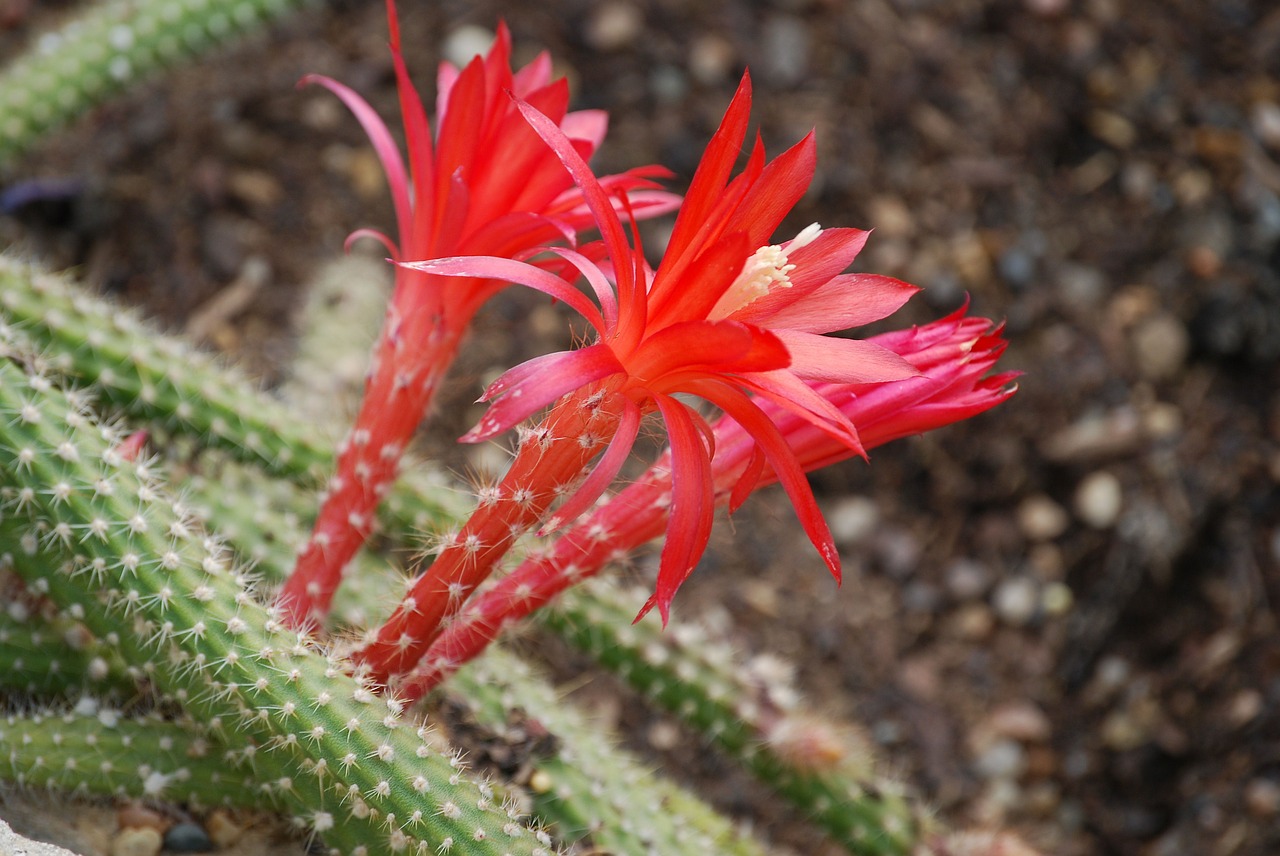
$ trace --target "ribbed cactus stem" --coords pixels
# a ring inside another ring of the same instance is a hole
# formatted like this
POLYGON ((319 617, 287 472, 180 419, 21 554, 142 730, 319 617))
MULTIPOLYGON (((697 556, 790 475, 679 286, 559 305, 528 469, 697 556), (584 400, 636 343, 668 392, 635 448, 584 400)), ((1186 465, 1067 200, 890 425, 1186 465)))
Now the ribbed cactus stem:
POLYGON ((779 685, 768 669, 747 670, 734 658, 732 649, 696 623, 682 619, 665 634, 651 622, 629 622, 645 598, 643 591, 626 598, 604 580, 591 580, 541 613, 543 621, 571 644, 587 652, 629 684, 672 713, 794 803, 804 814, 857 856, 915 853, 930 831, 930 821, 905 794, 901 784, 875 776, 866 746, 851 738, 846 729, 808 713, 795 704, 795 693, 784 682, 779 685))
POLYGON ((30 49, 0 71, 0 166, 31 147, 41 135, 87 111, 113 94, 163 68, 194 57, 304 5, 312 0, 112 0, 86 5, 84 11, 57 30, 38 36, 30 49))
POLYGON ((133 718, 87 697, 70 709, 0 716, 0 778, 27 789, 54 789, 85 796, 116 796, 180 801, 196 808, 218 806, 258 808, 278 802, 273 782, 246 766, 237 753, 196 732, 192 723, 184 725, 152 715, 133 718))
MULTIPOLYGON (((334 469, 337 432, 330 433, 322 421, 304 419, 238 371, 141 318, 138 313, 86 292, 64 276, 47 273, 0 253, 0 354, 8 346, 46 355, 44 369, 85 385, 92 385, 99 396, 138 420, 158 424, 175 436, 192 438, 262 467, 266 471, 311 486, 321 484, 334 469)), ((420 529, 437 519, 457 520, 459 511, 455 490, 441 489, 438 503, 429 476, 415 473, 418 490, 394 491, 387 505, 395 515, 386 522, 392 530, 420 529)))
MULTIPOLYGON (((44 697, 71 697, 87 691, 100 695, 126 696, 134 691, 135 686, 118 654, 105 646, 79 622, 66 616, 49 617, 46 610, 10 593, 0 610, 0 694, 10 693, 44 697)), ((0 521, 0 544, 11 543, 21 537, 20 529, 7 521, 0 521)), ((8 573, 0 569, 0 598, 7 587, 4 581, 8 573)))
POLYGON ((465 843, 471 853, 547 853, 547 841, 519 822, 513 807, 500 807, 491 788, 471 782, 460 769, 460 758, 442 753, 392 700, 382 700, 345 671, 343 662, 322 653, 280 623, 279 614, 256 601, 251 575, 229 563, 227 551, 173 504, 149 464, 125 462, 110 452, 119 434, 91 420, 80 397, 55 390, 48 379, 3 360, 0 375, 0 509, 27 529, 3 556, 34 591, 82 615, 86 626, 150 676, 158 688, 218 733, 274 751, 291 772, 279 789, 283 802, 338 853, 395 852, 408 847, 436 848, 465 843))

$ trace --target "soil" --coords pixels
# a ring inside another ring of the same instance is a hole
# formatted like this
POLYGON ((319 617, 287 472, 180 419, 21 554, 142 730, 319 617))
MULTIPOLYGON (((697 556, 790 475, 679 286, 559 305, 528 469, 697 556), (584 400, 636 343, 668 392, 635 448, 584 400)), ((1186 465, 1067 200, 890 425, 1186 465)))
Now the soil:
MULTIPOLYGON (((1048 854, 1242 855, 1280 853, 1280 397, 1280 11, 1269 2, 1176 0, 869 0, 540 2, 401 2, 409 64, 425 90, 442 48, 465 25, 490 29, 505 16, 522 60, 545 47, 572 81, 577 106, 608 108, 612 131, 595 164, 606 172, 659 161, 684 185, 746 64, 756 81, 755 118, 771 152, 817 128, 819 176, 781 233, 815 222, 877 229, 857 266, 925 287, 893 324, 925 322, 970 299, 971 312, 1007 321, 1007 367, 1024 371, 1019 395, 995 412, 813 477, 842 544, 847 580, 837 593, 779 493, 764 492, 717 532, 711 553, 676 602, 679 615, 727 612, 744 657, 770 651, 792 661, 801 690, 818 710, 862 724, 888 763, 954 825, 1010 827, 1048 854)), ((378 165, 355 123, 325 91, 294 88, 304 73, 327 73, 365 94, 384 117, 397 115, 381 3, 331 2, 103 106, 16 165, 6 179, 75 178, 77 194, 0 215, 0 237, 181 329, 197 316, 205 339, 272 380, 289 356, 291 320, 303 284, 356 227, 392 225, 378 165), (266 267, 265 286, 230 308, 208 302, 266 267)), ((530 354, 559 347, 537 299, 508 292, 482 314, 425 445, 445 457, 470 421, 480 380, 530 354)), ((664 718, 614 703, 618 724, 663 766, 799 852, 828 852, 789 830, 794 816, 761 793, 744 801, 715 785, 723 767, 689 741, 651 740, 664 718)), ((72 7, 56 1, 1 18, 0 55, 7 55, 72 7)), ((608 701, 621 691, 596 675, 591 698, 608 701)))

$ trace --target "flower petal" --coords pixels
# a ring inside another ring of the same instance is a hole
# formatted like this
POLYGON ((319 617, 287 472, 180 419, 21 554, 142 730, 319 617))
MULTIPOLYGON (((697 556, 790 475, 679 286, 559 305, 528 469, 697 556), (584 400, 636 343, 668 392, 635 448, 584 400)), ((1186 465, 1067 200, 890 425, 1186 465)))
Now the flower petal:
POLYGON ((448 258, 400 262, 400 266, 436 275, 459 277, 472 277, 505 281, 532 288, 564 302, 580 314, 602 335, 606 329, 598 308, 587 299, 583 293, 560 278, 525 262, 489 256, 459 256, 448 258))
POLYGON ((858 327, 884 318, 899 310, 920 288, 890 277, 867 274, 848 274, 835 277, 806 295, 798 295, 788 302, 787 290, 780 290, 758 301, 762 306, 757 308, 754 304, 733 316, 739 320, 752 321, 762 314, 766 320, 757 322, 773 327, 782 327, 813 333, 824 333, 858 327))
POLYGON ((556 512, 539 533, 544 535, 576 519, 589 509, 614 480, 630 453, 638 434, 641 418, 640 410, 635 404, 627 400, 616 432, 607 449, 588 477, 581 485, 556 512))
POLYGON ((692 571, 704 552, 711 534, 714 506, 714 493, 710 458, 702 437, 685 405, 670 396, 658 395, 656 401, 667 427, 671 445, 672 479, 672 498, 666 537, 662 550, 655 591, 635 618, 638 622, 654 605, 658 607, 664 627, 668 620, 671 602, 676 592, 692 571))
POLYGON ((315 83, 325 87, 338 97, 356 118, 369 138, 382 165, 392 196, 399 232, 402 236, 409 235, 413 222, 406 173, 402 157, 386 126, 366 101, 347 86, 322 75, 307 75, 300 80, 300 85, 315 83))
POLYGON ((686 321, 661 329, 646 339, 634 362, 628 365, 632 375, 647 383, 658 383, 665 375, 679 377, 717 372, 763 372, 786 367, 790 363, 789 351, 773 332, 736 322, 686 321))
POLYGON ((919 374, 916 368, 897 354, 869 341, 818 335, 786 329, 774 329, 774 333, 785 345, 791 357, 790 370, 797 376, 808 381, 844 383, 876 383, 902 380, 919 374))
POLYGON ((474 443, 483 441, 510 428, 567 393, 620 371, 621 367, 608 349, 598 344, 587 348, 543 355, 516 366, 506 372, 487 389, 480 400, 492 402, 481 421, 461 438, 460 442, 474 443))

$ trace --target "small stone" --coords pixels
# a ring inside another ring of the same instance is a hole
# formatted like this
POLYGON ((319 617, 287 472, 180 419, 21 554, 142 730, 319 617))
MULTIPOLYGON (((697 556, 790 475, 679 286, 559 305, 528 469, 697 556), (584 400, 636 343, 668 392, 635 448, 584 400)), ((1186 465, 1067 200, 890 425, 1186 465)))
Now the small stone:
POLYGON ((763 44, 759 56, 763 73, 772 83, 782 86, 789 86, 802 82, 808 73, 811 47, 808 23, 794 16, 777 15, 768 20, 763 30, 763 44))
POLYGON ((1250 814, 1261 819, 1268 819, 1280 814, 1280 783, 1269 779, 1261 778, 1255 778, 1246 785, 1244 793, 1244 799, 1245 805, 1250 814))
POLYGON ((1027 701, 1014 701, 1002 705, 992 712, 987 723, 992 732, 1000 737, 1016 740, 1020 742, 1043 742, 1051 736, 1052 726, 1048 717, 1037 705, 1027 701))
POLYGON ((1025 626, 1037 615, 1040 600, 1038 584, 1032 579, 1025 576, 1015 576, 1003 580, 996 589, 993 599, 993 606, 999 618, 1007 624, 1014 626, 1025 626))
POLYGON ((1123 504, 1123 489, 1117 477, 1106 471, 1097 471, 1086 477, 1077 488, 1074 500, 1074 508, 1080 519, 1095 529, 1107 529, 1113 526, 1119 517, 1123 504))
POLYGON ((1029 497, 1021 503, 1017 511, 1017 518, 1020 529, 1029 540, 1036 541, 1052 540, 1065 532, 1069 524, 1069 518, 1065 510, 1048 496, 1038 494, 1029 497))
POLYGON ((495 37, 493 32, 477 25, 464 25, 451 32, 445 39, 440 48, 445 60, 460 68, 468 64, 474 57, 485 54, 493 44, 495 37))
POLYGON ((1142 321, 1131 333, 1130 345, 1138 373, 1146 380, 1157 382, 1173 378, 1182 368, 1190 350, 1190 339, 1187 329, 1179 319, 1168 313, 1160 313, 1142 321))
POLYGON ((717 34, 705 34, 698 37, 690 46, 688 58, 689 72, 695 80, 705 85, 717 84, 726 79, 731 71, 736 59, 736 52, 732 44, 725 38, 717 34))
POLYGON ((1061 582, 1053 582, 1046 586, 1041 596, 1041 607, 1047 615, 1055 617, 1065 615, 1074 604, 1074 595, 1070 587, 1061 582))
POLYGON ((877 529, 880 519, 878 508, 875 503, 864 497, 850 497, 835 504, 826 516, 834 541, 840 546, 847 547, 860 545, 877 529))
POLYGON ((673 749, 680 743, 680 729, 672 722, 668 720, 661 720, 656 722, 648 729, 647 738, 650 746, 661 751, 667 751, 673 749))
POLYGON ((205 827, 211 841, 219 849, 226 848, 236 843, 244 833, 244 827, 235 820, 231 813, 223 809, 219 809, 212 812, 205 821, 205 827))
POLYGON ((111 856, 156 856, 161 850, 163 839, 159 831, 151 827, 132 827, 121 830, 111 841, 111 856))
POLYGON ((117 826, 121 829, 152 828, 162 833, 171 825, 172 820, 140 803, 136 802, 128 802, 118 808, 116 814, 117 826))
POLYGON ((635 41, 643 31, 644 21, 642 13, 636 6, 626 2, 609 2, 596 8, 586 25, 585 38, 594 49, 605 51, 616 50, 626 47, 635 41))
POLYGON ((974 602, 961 607, 954 615, 949 623, 955 635, 962 639, 970 641, 981 641, 989 637, 995 626, 995 620, 991 611, 984 603, 974 602))
POLYGON ((208 852, 214 849, 213 843, 204 828, 198 824, 187 822, 182 822, 173 825, 164 836, 163 840, 164 848, 173 852, 195 853, 208 852))
POLYGON ((992 780, 1012 780, 1021 775, 1026 765, 1026 752, 1018 742, 1008 739, 1001 739, 993 742, 974 761, 974 771, 982 778, 992 780))
POLYGON ((950 563, 944 572, 945 585, 949 593, 959 601, 970 601, 980 597, 985 593, 991 584, 991 573, 985 566, 975 561, 961 558, 950 563))
POLYGON ((1252 129, 1259 139, 1266 145, 1271 148, 1280 150, 1280 106, 1273 102, 1261 101, 1253 106, 1251 118, 1252 129))
POLYGON ((1254 721, 1262 712, 1264 705, 1263 697, 1257 690, 1251 688, 1241 690, 1232 697, 1228 705, 1227 718, 1231 725, 1238 728, 1243 727, 1254 721))

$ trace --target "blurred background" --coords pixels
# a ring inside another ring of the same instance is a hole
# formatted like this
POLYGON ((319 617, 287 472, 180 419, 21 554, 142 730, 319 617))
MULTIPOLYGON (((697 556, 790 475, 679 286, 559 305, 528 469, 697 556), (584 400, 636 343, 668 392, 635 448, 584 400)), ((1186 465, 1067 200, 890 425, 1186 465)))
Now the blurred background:
MULTIPOLYGON (((513 29, 518 61, 546 48, 573 84, 575 106, 607 108, 612 130, 595 164, 606 173, 656 161, 671 168, 682 191, 746 66, 756 82, 754 120, 771 154, 817 128, 819 175, 779 239, 811 223, 875 229, 857 269, 901 277, 926 289, 887 326, 926 322, 969 301, 973 313, 1004 320, 1011 345, 1002 365, 1025 372, 1018 396, 993 413, 813 476, 846 560, 846 582, 837 592, 778 491, 761 493, 715 533, 714 549, 677 600, 676 615, 697 613, 730 623, 744 657, 781 655, 815 707, 857 724, 889 765, 954 824, 1004 825, 1052 854, 1268 854, 1280 851, 1280 397, 1280 8, 1261 0, 778 0, 771 2, 652 0, 522 3, 400 0, 407 61, 430 104, 436 62, 484 50, 499 17, 513 29)), ((331 0, 106 104, 10 166, 6 181, 41 179, 58 191, 10 200, 0 213, 0 242, 41 257, 243 361, 270 382, 288 360, 300 292, 356 227, 393 225, 381 169, 355 122, 328 92, 294 87, 304 73, 327 73, 364 94, 393 127, 398 116, 382 3, 331 0)), ((721 765, 610 682, 548 646, 563 675, 661 765, 800 853, 825 853, 823 843, 789 838, 786 810, 725 776, 721 765)), ((451 441, 474 421, 479 384, 524 357, 562 346, 563 327, 542 299, 509 291, 483 313, 423 445, 461 473, 484 462, 463 456, 451 441)), ((78 6, 68 0, 0 0, 0 57, 10 57, 78 6)), ((644 580, 644 559, 623 574, 644 580)))

